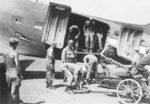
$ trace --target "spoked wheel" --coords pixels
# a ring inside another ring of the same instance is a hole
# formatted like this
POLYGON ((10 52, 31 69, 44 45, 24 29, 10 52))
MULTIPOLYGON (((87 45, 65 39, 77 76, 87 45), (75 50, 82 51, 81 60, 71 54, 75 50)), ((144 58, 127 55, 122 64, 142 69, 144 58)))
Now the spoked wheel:
POLYGON ((136 81, 132 79, 127 79, 123 80, 118 84, 117 89, 117 95, 120 101, 125 104, 137 104, 141 99, 143 95, 142 89, 139 83, 136 81))

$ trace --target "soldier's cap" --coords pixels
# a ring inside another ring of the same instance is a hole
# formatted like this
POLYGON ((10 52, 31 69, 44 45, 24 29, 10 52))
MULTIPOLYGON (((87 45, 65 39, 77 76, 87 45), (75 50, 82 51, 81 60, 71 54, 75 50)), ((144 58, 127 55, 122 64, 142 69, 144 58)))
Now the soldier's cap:
POLYGON ((9 42, 12 44, 18 44, 19 42, 19 40, 15 38, 10 38, 9 42))
POLYGON ((50 45, 52 46, 56 46, 57 44, 57 43, 53 41, 53 43, 52 41, 50 45))
POLYGON ((78 26, 76 25, 72 25, 69 29, 69 30, 78 29, 78 26))

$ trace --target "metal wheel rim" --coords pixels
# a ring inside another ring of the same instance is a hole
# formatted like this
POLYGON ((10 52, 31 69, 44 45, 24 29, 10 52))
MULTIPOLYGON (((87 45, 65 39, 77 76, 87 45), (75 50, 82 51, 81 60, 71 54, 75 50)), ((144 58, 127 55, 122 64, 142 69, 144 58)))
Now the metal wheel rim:
POLYGON ((127 79, 123 80, 118 84, 117 89, 117 96, 122 103, 127 104, 137 104, 141 99, 143 95, 142 89, 139 83, 136 81, 132 79, 127 79), (125 93, 123 94, 122 95, 121 97, 121 94, 122 93, 125 93), (122 92, 120 92, 121 90, 122 92))

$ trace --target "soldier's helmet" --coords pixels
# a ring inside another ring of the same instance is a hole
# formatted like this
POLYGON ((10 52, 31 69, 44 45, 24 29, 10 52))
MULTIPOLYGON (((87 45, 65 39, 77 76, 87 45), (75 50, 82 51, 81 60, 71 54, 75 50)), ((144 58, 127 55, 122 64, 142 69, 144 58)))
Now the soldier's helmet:
POLYGON ((74 45, 74 41, 73 40, 69 40, 68 43, 69 46, 73 46, 74 45))

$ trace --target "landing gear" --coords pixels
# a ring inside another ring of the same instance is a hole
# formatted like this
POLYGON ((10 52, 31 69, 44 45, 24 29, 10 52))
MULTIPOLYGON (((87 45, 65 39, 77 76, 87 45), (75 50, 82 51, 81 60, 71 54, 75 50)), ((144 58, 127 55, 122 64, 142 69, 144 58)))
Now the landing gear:
POLYGON ((124 80, 123 80, 118 84, 117 89, 117 95, 120 101, 125 104, 137 104, 141 99, 143 95, 143 92, 141 87, 139 83, 136 81, 132 79, 126 79, 124 80))

